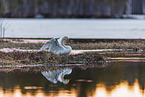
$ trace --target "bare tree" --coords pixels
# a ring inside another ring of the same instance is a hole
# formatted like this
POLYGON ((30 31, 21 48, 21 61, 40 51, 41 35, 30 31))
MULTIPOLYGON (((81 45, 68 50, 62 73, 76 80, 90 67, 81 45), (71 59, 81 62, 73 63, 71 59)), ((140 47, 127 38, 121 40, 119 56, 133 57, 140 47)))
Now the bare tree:
POLYGON ((1 18, 0 21, 0 34, 1 38, 4 38, 5 36, 5 32, 8 26, 7 23, 5 23, 3 18, 1 18))

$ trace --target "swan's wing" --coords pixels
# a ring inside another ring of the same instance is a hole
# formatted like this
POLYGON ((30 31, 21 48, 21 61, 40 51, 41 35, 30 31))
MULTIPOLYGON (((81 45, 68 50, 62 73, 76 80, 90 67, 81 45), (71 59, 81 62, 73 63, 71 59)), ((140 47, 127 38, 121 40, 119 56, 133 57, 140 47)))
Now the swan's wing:
POLYGON ((42 51, 46 49, 47 48, 49 48, 51 42, 49 41, 48 41, 41 47, 40 51, 42 51))
POLYGON ((64 48, 59 42, 57 38, 56 41, 54 41, 50 47, 50 51, 54 53, 54 54, 58 54, 59 55, 64 49, 64 48))
POLYGON ((45 49, 50 47, 51 43, 52 43, 57 40, 54 38, 52 39, 51 39, 44 44, 41 48, 40 51, 45 50, 45 49))
POLYGON ((58 48, 60 44, 59 45, 58 41, 56 37, 55 40, 53 40, 49 46, 49 50, 51 51, 57 49, 58 48))
POLYGON ((54 71, 50 72, 52 71, 45 71, 41 72, 44 77, 49 81, 55 84, 57 83, 57 79, 58 79, 57 75, 54 71))
POLYGON ((60 45, 63 37, 60 37, 58 40, 58 42, 60 45))
POLYGON ((71 52, 72 48, 70 46, 67 46, 63 44, 63 41, 64 39, 67 39, 69 40, 68 37, 65 36, 64 37, 61 37, 58 39, 58 42, 60 46, 59 46, 59 54, 69 54, 71 52), (65 38, 64 37, 65 37, 65 38))
POLYGON ((45 48, 49 48, 49 51, 53 53, 58 55, 63 53, 65 48, 63 47, 61 43, 61 39, 55 38, 54 38, 50 40, 45 43, 40 50, 41 51, 47 49, 45 48))

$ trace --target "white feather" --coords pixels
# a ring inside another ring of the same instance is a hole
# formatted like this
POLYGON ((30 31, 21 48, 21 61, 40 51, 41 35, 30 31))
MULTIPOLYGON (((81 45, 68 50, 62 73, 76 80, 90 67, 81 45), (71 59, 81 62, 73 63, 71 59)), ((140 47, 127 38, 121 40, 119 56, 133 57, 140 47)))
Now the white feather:
POLYGON ((49 51, 53 53, 58 55, 63 54, 69 54, 71 52, 72 48, 69 46, 64 45, 63 42, 65 40, 69 38, 67 36, 63 36, 65 37, 62 37, 58 39, 59 38, 54 38, 48 41, 44 44, 40 50, 41 50, 41 51, 46 49, 49 48, 49 51))

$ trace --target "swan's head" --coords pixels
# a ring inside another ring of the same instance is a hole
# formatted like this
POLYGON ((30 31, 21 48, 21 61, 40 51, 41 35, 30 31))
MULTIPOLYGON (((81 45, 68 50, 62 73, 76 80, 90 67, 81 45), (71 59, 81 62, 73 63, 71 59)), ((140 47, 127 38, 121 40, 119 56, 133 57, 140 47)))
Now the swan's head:
POLYGON ((62 36, 64 37, 60 37, 58 40, 58 42, 62 45, 64 45, 64 40, 66 40, 66 41, 70 39, 66 36, 62 36))
POLYGON ((66 36, 64 36, 63 38, 64 40, 68 40, 70 39, 66 36))

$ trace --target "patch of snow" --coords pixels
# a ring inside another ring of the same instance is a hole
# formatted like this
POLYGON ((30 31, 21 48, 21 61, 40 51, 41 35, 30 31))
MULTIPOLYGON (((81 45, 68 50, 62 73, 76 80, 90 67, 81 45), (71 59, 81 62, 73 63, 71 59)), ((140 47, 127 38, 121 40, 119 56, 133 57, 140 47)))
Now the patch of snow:
POLYGON ((127 18, 136 19, 145 19, 145 15, 134 15, 131 14, 127 15, 123 15, 123 18, 127 18))
POLYGON ((27 43, 45 43, 49 40, 36 40, 26 39, 22 42, 27 43))
MULTIPOLYGON (((110 51, 126 51, 123 49, 96 49, 92 50, 72 50, 70 54, 70 55, 79 54, 87 52, 102 52, 107 51, 105 52, 110 51)), ((38 52, 41 50, 32 49, 34 50, 26 50, 14 48, 2 48, 4 49, 0 49, 0 51, 5 52, 11 52, 16 51, 29 52, 38 52)), ((127 51, 133 51, 133 49, 127 49, 127 51)), ((143 51, 145 50, 141 50, 139 51, 143 51)), ((46 51, 48 51, 47 49, 46 51)))
POLYGON ((2 48, 4 49, 0 49, 0 51, 5 52, 11 52, 16 51, 29 52, 37 52, 41 50, 26 50, 14 48, 2 48))
POLYGON ((71 54, 78 54, 88 52, 95 52, 108 51, 124 51, 124 49, 97 49, 93 50, 73 50, 72 49, 71 54))

